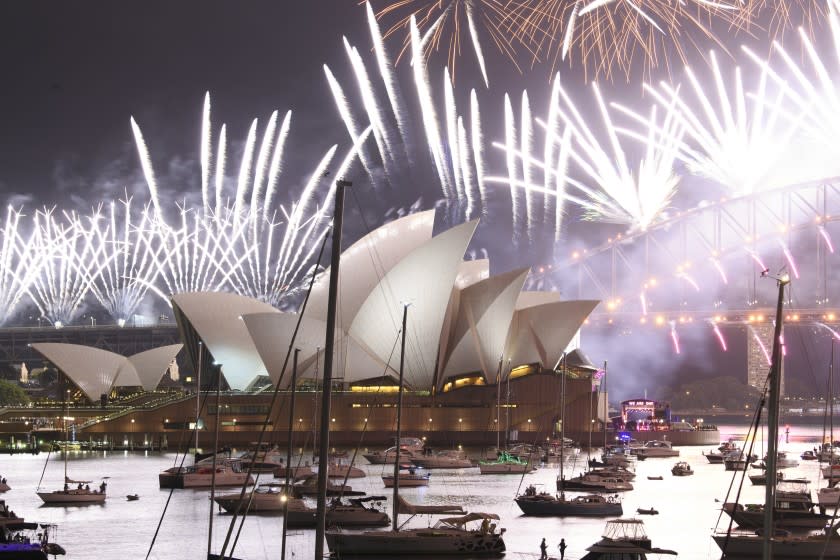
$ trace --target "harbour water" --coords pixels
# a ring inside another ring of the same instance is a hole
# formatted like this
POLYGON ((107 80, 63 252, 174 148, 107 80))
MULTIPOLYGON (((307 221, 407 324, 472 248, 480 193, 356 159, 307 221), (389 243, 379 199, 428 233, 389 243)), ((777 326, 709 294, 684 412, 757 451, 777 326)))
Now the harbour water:
MULTIPOLYGON (((67 549, 67 560, 99 558, 146 559, 159 522, 164 517, 149 558, 197 560, 206 558, 210 515, 209 490, 175 490, 167 508, 170 491, 158 489, 157 472, 174 465, 175 453, 143 453, 139 452, 89 453, 69 452, 68 474, 71 479, 92 481, 92 487, 108 476, 108 499, 106 504, 81 507, 44 507, 35 492, 43 470, 42 488, 50 490, 62 487, 64 472, 60 454, 52 454, 45 467, 46 454, 4 456, 0 465, 0 475, 6 477, 12 489, 1 496, 13 511, 29 520, 59 525, 54 540, 67 549), (127 501, 126 494, 139 494, 138 501, 127 501)), ((655 547, 676 550, 682 560, 703 560, 721 557, 710 536, 716 524, 733 475, 720 465, 709 464, 702 454, 710 448, 681 447, 679 458, 653 459, 638 462, 635 489, 622 495, 624 517, 641 517, 655 547), (689 461, 696 474, 689 477, 673 477, 670 470, 676 460, 689 461), (655 508, 659 515, 636 515, 636 508, 655 508), (660 476, 662 480, 648 480, 648 476, 660 476)), ((404 489, 400 492, 410 502, 428 504, 458 503, 468 510, 499 514, 498 526, 506 528, 505 539, 508 550, 506 558, 520 559, 539 558, 539 542, 545 536, 554 555, 561 536, 568 544, 565 558, 573 560, 583 557, 586 547, 597 541, 605 525, 605 519, 524 517, 512 499, 530 483, 553 494, 558 466, 546 465, 530 475, 480 475, 477 468, 433 471, 429 487, 404 489)), ((282 517, 248 516, 237 542, 234 556, 247 560, 280 558, 282 517)), ((822 436, 821 426, 791 426, 788 443, 783 432, 781 447, 797 457, 803 450, 812 449, 822 436)), ((380 476, 391 471, 391 466, 363 465, 368 477, 349 480, 350 485, 371 495, 385 496, 389 515, 391 491, 383 486, 380 476)), ((294 530, 287 535, 287 558, 312 558, 314 550, 314 530, 294 530)), ((785 477, 800 476, 810 479, 812 492, 824 483, 819 474, 819 463, 803 460, 798 467, 785 471, 785 477)), ((232 517, 213 510, 213 552, 219 552, 232 517)), ((747 479, 741 501, 763 502, 764 487, 750 485, 747 479)), ((746 426, 721 426, 721 438, 744 436, 746 426)), ((573 476, 585 468, 586 455, 583 451, 575 468, 566 467, 566 476, 573 476)), ((424 526, 435 521, 424 516, 410 520, 410 526, 424 526)), ((263 475, 260 481, 269 482, 271 475, 263 475)), ((719 521, 723 529, 728 518, 719 521)))

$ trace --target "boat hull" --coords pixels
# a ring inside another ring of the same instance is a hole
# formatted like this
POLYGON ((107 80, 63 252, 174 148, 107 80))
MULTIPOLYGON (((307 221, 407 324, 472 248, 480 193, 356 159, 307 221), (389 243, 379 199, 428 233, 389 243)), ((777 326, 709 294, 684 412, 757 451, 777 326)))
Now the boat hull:
POLYGON ((585 503, 572 500, 559 500, 551 496, 543 497, 537 497, 519 497, 514 500, 525 515, 536 516, 589 516, 594 517, 619 516, 623 514, 622 503, 603 502, 585 503))
POLYGON ((479 463, 480 474, 525 474, 533 472, 537 469, 531 465, 521 464, 508 464, 498 463, 500 464, 492 463, 487 464, 479 463))
MULTIPOLYGON (((840 559, 840 543, 833 539, 827 541, 823 535, 816 538, 789 539, 785 538, 772 540, 772 553, 774 557, 787 558, 806 558, 810 559, 823 558, 827 560, 834 559, 840 559)), ((728 556, 742 558, 761 558, 763 554, 763 538, 755 535, 730 535, 728 539, 726 535, 714 535, 713 538, 720 549, 728 556)))
POLYGON ((58 490, 50 492, 37 492, 38 496, 42 499, 45 504, 77 505, 103 504, 106 499, 106 494, 89 491, 79 490, 58 490))
MULTIPOLYGON (((208 488, 214 485, 212 473, 159 473, 159 488, 174 488, 178 489, 191 488, 208 488)), ((245 472, 224 472, 222 473, 216 473, 215 482, 215 486, 219 487, 230 486, 241 486, 246 484, 253 484, 253 478, 245 472)))
MULTIPOLYGON (((831 520, 831 516, 807 511, 787 511, 776 508, 773 512, 774 523, 778 528, 811 530, 823 528, 831 520)), ((759 529, 764 526, 764 513, 763 508, 745 509, 726 502, 722 508, 740 528, 759 529)))
POLYGON ((442 554, 448 556, 493 557, 502 556, 505 551, 505 545, 501 535, 450 529, 431 529, 424 529, 397 531, 371 531, 359 533, 336 531, 326 531, 326 540, 330 552, 339 556, 376 555, 399 557, 410 555, 431 555, 442 554))
MULTIPOLYGON (((399 484, 400 488, 409 487, 419 487, 428 486, 429 482, 429 476, 421 476, 419 477, 406 478, 402 477, 399 478, 399 484)), ((382 476, 383 483, 386 488, 392 488, 394 485, 394 480, 393 476, 382 476)))

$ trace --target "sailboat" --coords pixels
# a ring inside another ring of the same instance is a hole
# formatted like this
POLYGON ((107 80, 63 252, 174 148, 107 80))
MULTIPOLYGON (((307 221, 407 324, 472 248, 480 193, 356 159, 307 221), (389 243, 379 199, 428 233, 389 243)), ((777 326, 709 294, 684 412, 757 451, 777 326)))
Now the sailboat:
POLYGON ((62 382, 63 414, 63 421, 64 441, 61 446, 63 450, 64 468, 64 485, 62 489, 51 491, 37 491, 38 496, 48 505, 80 505, 101 504, 105 503, 107 483, 104 478, 98 488, 91 490, 90 485, 91 481, 69 479, 67 466, 68 452, 67 407, 65 384, 66 384, 66 375, 62 382))
MULTIPOLYGON (((623 508, 620 500, 612 495, 608 497, 597 493, 593 493, 567 498, 565 491, 566 480, 564 474, 565 457, 561 454, 560 461, 560 472, 557 480, 558 494, 553 496, 547 493, 538 493, 533 485, 527 486, 525 494, 516 497, 515 501, 525 515, 544 516, 622 516, 623 508)), ((561 441, 565 441, 565 402, 566 360, 564 355, 564 368, 562 372, 561 389, 561 441)))
MULTIPOLYGON (((482 513, 468 513, 462 516, 440 519, 433 528, 407 529, 398 527, 400 450, 398 445, 394 464, 393 523, 391 531, 346 532, 341 529, 325 531, 326 542, 331 553, 339 556, 366 555, 386 555, 390 557, 398 557, 410 555, 435 555, 502 556, 506 550, 502 535, 505 530, 496 531, 490 519, 499 520, 498 515, 482 513), (481 522, 480 528, 472 528, 469 524, 481 522)), ((396 441, 400 441, 403 387, 403 375, 408 305, 403 308, 402 334, 397 412, 397 430, 396 441)))
POLYGON ((840 560, 840 536, 837 523, 833 522, 821 530, 805 534, 793 534, 789 531, 778 528, 776 510, 778 500, 781 494, 777 489, 776 479, 779 418, 779 400, 782 353, 781 349, 782 317, 785 287, 789 284, 790 280, 787 274, 776 278, 779 289, 776 314, 772 356, 768 382, 769 396, 767 407, 768 421, 767 481, 763 511, 763 526, 761 530, 748 533, 736 533, 729 531, 713 535, 713 539, 725 557, 750 557, 819 558, 829 560, 840 560))

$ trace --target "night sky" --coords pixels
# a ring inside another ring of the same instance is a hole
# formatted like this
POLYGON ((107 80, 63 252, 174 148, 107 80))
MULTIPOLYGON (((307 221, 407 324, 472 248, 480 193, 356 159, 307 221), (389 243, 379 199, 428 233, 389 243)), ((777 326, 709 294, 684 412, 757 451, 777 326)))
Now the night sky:
MULTIPOLYGON (((146 1, 142 2, 18 0, 0 3, 0 128, 0 192, 4 201, 28 208, 57 205, 85 211, 101 201, 119 197, 125 189, 140 196, 146 193, 128 118, 133 115, 142 128, 168 201, 196 194, 199 188, 198 157, 201 105, 206 91, 212 95, 214 127, 226 122, 234 153, 239 150, 254 116, 263 124, 272 110, 294 110, 288 166, 302 180, 323 152, 334 142, 347 149, 348 139, 327 86, 322 67, 325 63, 349 80, 349 65, 341 43, 343 34, 367 56, 370 43, 363 7, 353 0, 146 1)), ((501 122, 501 95, 509 91, 515 101, 528 88, 537 116, 545 105, 551 71, 542 63, 518 72, 485 41, 491 88, 485 90, 468 44, 460 58, 456 90, 460 102, 473 87, 481 94, 488 139, 499 138, 501 122)), ((509 245, 509 196, 504 186, 492 197, 475 250, 487 249, 496 273, 519 265, 552 262, 550 232, 514 253, 509 245)), ((707 359, 716 342, 707 333, 681 357, 666 365, 649 361, 667 352, 668 340, 630 367, 637 374, 629 385, 655 393, 653 386, 675 375, 713 375, 732 368, 729 355, 707 359)), ((440 195, 428 177, 415 177, 416 184, 386 201, 371 200, 367 218, 374 222, 394 206, 431 208, 440 195)), ((614 100, 641 100, 641 78, 628 84, 621 76, 603 88, 614 100)), ((598 334, 593 348, 584 348, 595 363, 618 357, 598 334)), ((569 88, 585 96, 588 91, 579 67, 561 73, 569 88)), ((441 83, 445 56, 439 53, 430 62, 433 84, 441 83)), ((573 232, 576 237, 594 239, 617 228, 591 228, 573 232)), ((397 68, 403 84, 411 77, 405 60, 397 68)), ((395 54, 401 43, 402 36, 387 43, 390 52, 395 54)), ((749 40, 768 49, 769 43, 760 34, 749 40)))

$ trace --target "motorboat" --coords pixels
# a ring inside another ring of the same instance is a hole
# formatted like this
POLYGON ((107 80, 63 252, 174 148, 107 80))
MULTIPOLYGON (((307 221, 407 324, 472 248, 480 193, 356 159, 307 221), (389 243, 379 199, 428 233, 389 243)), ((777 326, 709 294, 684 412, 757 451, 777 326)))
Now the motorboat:
POLYGON ((431 528, 414 528, 384 531, 349 532, 340 529, 327 531, 325 536, 330 552, 338 557, 360 555, 382 555, 393 558, 414 555, 433 555, 483 557, 493 557, 502 556, 505 551, 505 544, 502 536, 505 529, 496 530, 496 524, 490 521, 500 519, 494 514, 476 512, 457 517, 442 518, 431 528), (473 526, 477 522, 481 523, 480 527, 473 526))
POLYGON ((688 462, 681 461, 675 464, 672 468, 671 471, 674 476, 687 476, 695 474, 688 462))
MULTIPOLYGON (((318 494, 318 475, 311 475, 302 481, 292 486, 292 493, 295 497, 314 496, 318 494)), ((362 491, 354 491, 352 487, 342 483, 336 484, 327 479, 326 496, 361 496, 366 493, 362 491)))
POLYGON ((591 472, 568 479, 557 478, 557 487, 558 491, 563 491, 567 490, 576 491, 603 492, 610 493, 634 490, 633 486, 630 482, 614 476, 606 476, 591 472))
MULTIPOLYGON (((425 444, 422 439, 414 437, 404 437, 400 439, 400 454, 401 460, 409 461, 414 457, 418 457, 422 455, 425 444)), ((396 446, 393 446, 383 451, 377 451, 362 455, 370 464, 393 464, 396 457, 396 446)))
POLYGON ((589 470, 589 473, 596 474, 601 476, 614 477, 627 481, 631 481, 635 480, 636 476, 635 472, 626 467, 617 465, 609 465, 611 466, 593 468, 589 470))
MULTIPOLYGON (((790 455, 785 451, 778 451, 776 465, 777 469, 794 468, 800 464, 797 458, 790 455)), ((766 466, 767 457, 765 456, 762 466, 766 466)), ((753 467, 760 468, 757 464, 754 464, 753 467)))
POLYGON ((707 459, 708 463, 713 464, 723 464, 725 456, 722 452, 710 451, 702 455, 707 459))
POLYGON ((462 450, 444 450, 431 454, 425 455, 411 459, 412 463, 418 466, 429 469, 434 468, 467 468, 473 466, 472 461, 468 459, 462 450))
POLYGON ((226 494, 216 495, 213 499, 221 510, 230 513, 237 513, 242 514, 251 513, 282 512, 287 501, 296 499, 289 497, 284 485, 275 483, 259 484, 253 491, 238 491, 226 494))
MULTIPOLYGON (((428 486, 431 475, 427 472, 418 472, 419 467, 412 465, 408 467, 402 467, 398 475, 400 487, 413 487, 428 486)), ((382 479, 386 488, 393 488, 394 484, 394 474, 383 474, 382 479)))
POLYGON ((282 465, 273 469, 273 476, 276 478, 285 479, 288 471, 289 479, 295 481, 302 480, 316 473, 315 472, 308 461, 301 465, 287 467, 282 465))
POLYGON ((480 474, 521 474, 534 472, 538 469, 528 460, 523 460, 507 452, 501 451, 495 461, 479 461, 480 474))
POLYGON ((618 558, 627 559, 646 560, 649 554, 666 555, 677 555, 676 551, 654 548, 650 539, 645 532, 643 521, 639 519, 631 518, 627 519, 617 519, 608 521, 601 539, 586 549, 587 553, 580 560, 610 560, 618 558))
MULTIPOLYGON (((778 528, 790 530, 803 529, 818 529, 823 527, 831 520, 831 516, 813 511, 814 504, 806 484, 789 480, 777 482, 776 499, 776 504, 773 510, 774 525, 778 528)), ((723 506, 723 511, 728 514, 739 527, 757 529, 763 526, 764 520, 764 504, 749 504, 743 505, 726 502, 723 506)))
POLYGON ((741 449, 736 451, 732 451, 727 454, 724 459, 724 466, 726 471, 742 471, 746 470, 748 465, 755 461, 757 457, 753 456, 747 456, 741 449))
MULTIPOLYGON (((358 528, 375 527, 383 527, 389 525, 391 521, 388 515, 381 508, 381 504, 386 499, 382 496, 368 496, 370 497, 351 498, 346 501, 336 498, 326 504, 325 525, 329 527, 354 527, 358 528)), ((307 506, 302 500, 294 500, 289 503, 286 522, 288 527, 303 528, 311 528, 316 526, 317 520, 317 508, 307 506)))
POLYGON ((642 515, 658 515, 659 513, 657 509, 650 507, 652 508, 637 508, 636 513, 642 515))
POLYGON ((343 479, 350 478, 363 478, 367 476, 366 472, 363 470, 350 464, 346 464, 334 461, 328 462, 328 477, 333 478, 339 478, 343 479))
MULTIPOLYGON (((840 558, 840 537, 835 526, 803 535, 793 533, 779 528, 768 542, 773 557, 789 559, 793 558, 833 560, 840 558)), ((765 541, 764 537, 753 532, 747 533, 723 533, 713 535, 713 539, 727 557, 741 558, 746 557, 761 557, 765 541)))
POLYGON ((817 493, 818 501, 819 508, 837 508, 840 504, 840 487, 830 487, 820 488, 817 493))
POLYGON ((525 515, 540 516, 621 516, 623 512, 622 503, 618 496, 605 496, 600 494, 592 493, 568 497, 562 492, 556 495, 552 495, 544 492, 538 493, 535 486, 529 485, 524 494, 516 497, 515 501, 525 515))
POLYGON ((208 457, 190 466, 172 467, 159 474, 159 488, 208 488, 214 485, 218 487, 250 485, 254 483, 253 477, 243 470, 241 461, 236 458, 216 458, 214 470, 213 457, 208 457))
POLYGON ((821 472, 824 478, 834 481, 840 480, 840 463, 833 463, 821 468, 821 472))
POLYGON ((634 450, 634 454, 640 459, 654 458, 673 457, 679 456, 679 450, 673 449, 670 441, 664 440, 653 440, 645 443, 643 447, 638 448, 634 450))
POLYGON ((139 495, 137 494, 130 494, 126 496, 127 501, 138 501, 139 499, 139 495))
POLYGON ((283 468, 285 452, 281 452, 280 448, 274 447, 273 448, 256 452, 247 452, 239 457, 243 470, 253 473, 272 473, 279 468, 283 468))
POLYGON ((818 458, 817 454, 814 451, 810 450, 806 450, 800 455, 800 459, 807 461, 817 460, 818 458))

